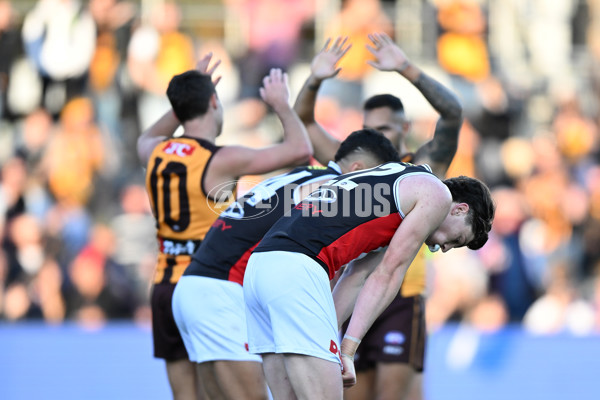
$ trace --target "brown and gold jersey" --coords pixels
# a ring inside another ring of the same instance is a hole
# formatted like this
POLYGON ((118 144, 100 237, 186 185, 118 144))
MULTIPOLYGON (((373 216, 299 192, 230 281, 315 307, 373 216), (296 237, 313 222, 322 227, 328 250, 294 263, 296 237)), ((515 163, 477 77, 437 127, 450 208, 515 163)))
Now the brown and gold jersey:
MULTIPOLYGON (((427 246, 423 245, 414 259, 407 271, 404 278, 400 291, 401 296, 406 297, 410 297, 425 293, 426 283, 426 260, 425 253, 427 250, 427 246)), ((414 158, 414 153, 408 153, 401 157, 402 162, 413 162, 414 158)))
MULTIPOLYGON (((176 283, 189 263, 192 256, 213 223, 222 211, 226 209, 235 197, 233 193, 222 190, 206 194, 203 185, 204 174, 213 156, 220 148, 205 140, 186 137, 179 137, 167 139, 155 147, 149 159, 146 174, 146 185, 152 209, 156 222, 159 251, 157 267, 154 280, 155 283, 167 282, 176 283)), ((230 189, 229 185, 222 189, 230 189)))

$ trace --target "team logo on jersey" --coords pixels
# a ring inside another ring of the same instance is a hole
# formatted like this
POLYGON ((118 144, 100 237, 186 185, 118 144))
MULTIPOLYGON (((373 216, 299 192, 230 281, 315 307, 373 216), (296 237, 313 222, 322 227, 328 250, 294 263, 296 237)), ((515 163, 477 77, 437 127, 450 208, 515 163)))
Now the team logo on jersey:
POLYGON ((195 149, 196 148, 186 143, 174 142, 170 142, 163 148, 163 152, 167 154, 172 154, 176 155, 180 157, 186 157, 192 155, 195 149))

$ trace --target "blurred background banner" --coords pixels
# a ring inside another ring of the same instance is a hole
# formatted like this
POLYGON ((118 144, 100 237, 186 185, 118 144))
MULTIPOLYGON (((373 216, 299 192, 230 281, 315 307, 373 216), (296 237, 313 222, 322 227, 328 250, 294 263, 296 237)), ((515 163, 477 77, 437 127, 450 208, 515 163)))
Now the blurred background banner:
MULTIPOLYGON (((149 329, 128 323, 112 323, 97 329, 84 328, 71 324, 52 326, 39 323, 22 323, 17 325, 0 324, 0 398, 10 400, 46 399, 51 400, 122 400, 135 399, 156 400, 169 398, 170 392, 162 363, 147 356, 152 347, 149 329)), ((556 400, 572 399, 583 400, 597 400, 599 393, 597 381, 600 374, 600 335, 576 336, 569 334, 558 334, 542 338, 526 333, 517 325, 508 326, 494 333, 486 333, 464 326, 450 324, 431 335, 426 363, 425 390, 429 400, 528 400, 533 399, 556 400)))

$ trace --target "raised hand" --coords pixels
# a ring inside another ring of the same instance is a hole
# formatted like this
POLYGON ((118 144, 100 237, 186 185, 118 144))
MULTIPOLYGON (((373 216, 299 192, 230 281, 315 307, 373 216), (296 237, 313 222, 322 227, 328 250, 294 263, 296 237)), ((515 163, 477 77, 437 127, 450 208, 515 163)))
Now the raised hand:
POLYGON ((320 52, 315 55, 311 64, 311 72, 314 77, 320 80, 331 78, 338 74, 341 68, 336 68, 336 65, 339 61, 347 52, 351 48, 351 44, 347 44, 348 37, 343 37, 345 38, 338 37, 330 47, 331 42, 331 38, 328 38, 320 52))
POLYGON ((268 104, 276 110, 278 107, 285 106, 289 107, 288 99, 289 97, 288 74, 282 72, 282 70, 274 67, 270 72, 263 80, 263 86, 259 90, 261 98, 268 104))
POLYGON ((395 71, 402 72, 410 63, 410 62, 405 54, 386 33, 375 33, 367 35, 374 46, 367 44, 366 47, 375 57, 376 61, 369 60, 366 62, 370 65, 382 71, 395 71))
MULTIPOLYGON (((215 61, 215 63, 209 69, 209 66, 213 56, 213 52, 210 52, 205 55, 197 62, 196 67, 197 71, 203 74, 212 76, 217 67, 220 65, 221 61, 220 59, 215 61)), ((216 86, 219 82, 221 80, 221 76, 217 76, 219 77, 213 78, 213 84, 216 86)))

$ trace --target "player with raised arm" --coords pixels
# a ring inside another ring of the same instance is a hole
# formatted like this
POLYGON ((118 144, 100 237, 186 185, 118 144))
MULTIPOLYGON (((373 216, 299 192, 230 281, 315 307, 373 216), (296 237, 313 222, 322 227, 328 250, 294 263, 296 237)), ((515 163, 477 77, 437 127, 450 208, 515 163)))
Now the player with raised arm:
POLYGON ((215 399, 250 400, 268 398, 260 357, 248 352, 245 307, 243 300, 242 284, 247 261, 250 254, 271 226, 303 198, 321 184, 344 173, 370 168, 385 162, 399 160, 397 152, 389 140, 379 132, 372 130, 360 130, 352 133, 340 146, 334 160, 327 167, 313 166, 299 167, 288 173, 270 178, 254 187, 246 194, 228 207, 213 224, 176 287, 173 297, 173 313, 191 360, 198 364, 198 377, 203 383, 208 396, 215 399))
MULTIPOLYGON (((374 395, 381 399, 401 399, 412 391, 411 399, 422 398, 422 375, 426 334, 424 298, 425 284, 425 256, 423 247, 407 272, 399 293, 367 334, 357 352, 356 364, 358 375, 358 385, 344 392, 346 400, 370 399, 374 395)), ((418 164, 428 164, 436 176, 443 179, 457 149, 458 137, 462 121, 462 107, 454 94, 422 71, 408 59, 403 51, 386 34, 373 34, 369 36, 372 45, 367 48, 376 57, 370 64, 379 70, 396 72, 412 83, 440 115, 432 139, 423 145, 414 153, 410 153, 406 145, 406 139, 411 127, 399 98, 389 94, 376 95, 368 99, 364 104, 363 126, 382 131, 399 150, 403 160, 418 164)), ((314 110, 318 89, 323 81, 336 76, 339 71, 336 64, 350 48, 345 39, 338 38, 334 41, 328 40, 323 48, 314 58, 311 65, 311 73, 298 96, 294 107, 305 124, 314 147, 316 160, 325 159, 339 146, 339 141, 327 133, 315 120, 314 110)))
POLYGON ((151 297, 154 356, 165 360, 170 385, 175 400, 203 398, 196 378, 195 365, 189 361, 187 352, 172 315, 172 296, 175 286, 210 227, 218 216, 235 198, 234 194, 237 179, 242 175, 267 173, 282 168, 306 163, 313 152, 303 125, 288 103, 289 91, 286 74, 275 68, 264 79, 260 94, 265 103, 271 106, 283 125, 284 137, 281 143, 268 147, 256 149, 240 146, 217 147, 213 142, 221 132, 223 120, 223 110, 215 89, 218 78, 213 82, 211 76, 220 62, 209 68, 213 54, 208 54, 199 61, 196 69, 173 77, 166 92, 173 107, 139 137, 137 144, 137 151, 142 164, 146 166, 146 185, 156 223, 159 251, 151 297), (182 137, 172 137, 180 123, 184 130, 182 137))

